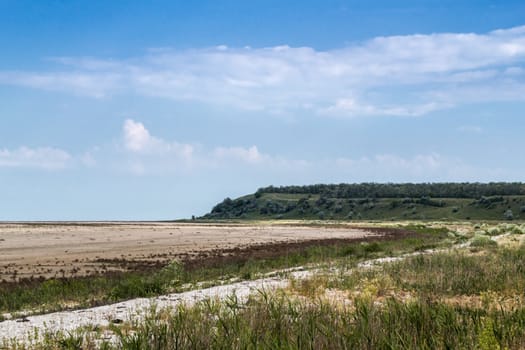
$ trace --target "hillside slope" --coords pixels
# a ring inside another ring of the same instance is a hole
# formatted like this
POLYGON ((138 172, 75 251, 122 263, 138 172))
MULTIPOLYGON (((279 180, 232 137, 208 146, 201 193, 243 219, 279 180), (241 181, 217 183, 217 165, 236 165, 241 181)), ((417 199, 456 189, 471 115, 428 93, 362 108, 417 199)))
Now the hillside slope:
POLYGON ((353 184, 269 187, 259 189, 256 193, 234 199, 227 198, 215 206, 210 213, 205 215, 200 219, 322 219, 349 220, 514 220, 525 219, 525 185, 521 183, 492 183, 488 184, 470 183, 440 183, 436 184, 353 184))

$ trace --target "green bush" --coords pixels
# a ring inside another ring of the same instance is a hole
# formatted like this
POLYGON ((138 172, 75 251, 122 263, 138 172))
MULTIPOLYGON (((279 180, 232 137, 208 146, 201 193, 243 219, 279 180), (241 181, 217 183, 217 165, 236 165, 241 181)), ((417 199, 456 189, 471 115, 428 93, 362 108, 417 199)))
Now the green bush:
POLYGON ((470 246, 472 247, 481 248, 483 248, 493 247, 497 246, 497 242, 496 242, 489 237, 485 236, 477 236, 472 239, 470 246))

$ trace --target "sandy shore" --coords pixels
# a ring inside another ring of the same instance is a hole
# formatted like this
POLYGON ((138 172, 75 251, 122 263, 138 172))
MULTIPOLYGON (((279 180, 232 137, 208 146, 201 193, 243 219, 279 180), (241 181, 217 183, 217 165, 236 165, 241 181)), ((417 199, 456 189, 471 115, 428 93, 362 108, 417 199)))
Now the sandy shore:
POLYGON ((79 276, 136 267, 163 264, 174 259, 200 254, 204 251, 221 249, 242 248, 253 245, 280 242, 292 242, 317 239, 355 239, 374 234, 363 230, 349 227, 327 227, 280 225, 204 224, 155 223, 4 223, 0 227, 0 280, 11 281, 27 278, 40 278, 79 276), (131 267, 127 266, 122 262, 133 263, 131 267))

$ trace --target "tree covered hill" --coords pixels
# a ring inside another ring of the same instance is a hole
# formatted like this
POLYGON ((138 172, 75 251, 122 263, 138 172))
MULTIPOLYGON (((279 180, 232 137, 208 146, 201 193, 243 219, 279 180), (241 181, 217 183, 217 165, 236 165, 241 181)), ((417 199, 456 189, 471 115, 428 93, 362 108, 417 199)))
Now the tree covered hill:
POLYGON ((227 198, 215 206, 210 213, 204 215, 201 219, 322 219, 369 220, 402 220, 406 219, 437 220, 442 219, 451 220, 508 220, 525 219, 525 183, 505 183, 405 183, 401 184, 387 183, 335 184, 320 184, 304 186, 287 186, 277 187, 271 186, 258 189, 255 193, 235 199, 227 198))

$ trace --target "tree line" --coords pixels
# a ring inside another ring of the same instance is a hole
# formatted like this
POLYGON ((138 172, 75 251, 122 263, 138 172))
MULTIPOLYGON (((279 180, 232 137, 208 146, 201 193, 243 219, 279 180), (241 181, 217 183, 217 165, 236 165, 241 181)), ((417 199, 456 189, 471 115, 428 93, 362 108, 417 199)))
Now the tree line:
POLYGON ((258 189, 254 196, 258 197, 264 193, 305 194, 315 194, 333 198, 415 198, 420 197, 443 198, 478 198, 492 196, 525 195, 525 184, 520 182, 492 182, 490 183, 364 183, 348 184, 344 183, 338 184, 319 184, 300 186, 270 186, 258 189))

